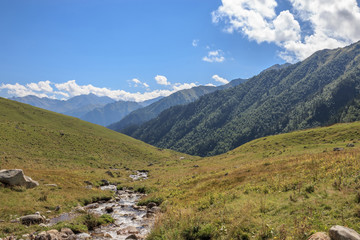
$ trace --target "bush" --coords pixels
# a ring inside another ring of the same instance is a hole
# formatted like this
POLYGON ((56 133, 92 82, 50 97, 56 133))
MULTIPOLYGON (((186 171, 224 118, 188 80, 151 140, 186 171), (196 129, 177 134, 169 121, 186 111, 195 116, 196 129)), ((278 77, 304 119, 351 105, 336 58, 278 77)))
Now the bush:
POLYGON ((115 220, 109 215, 107 214, 105 214, 99 217, 92 214, 87 214, 83 216, 82 223, 87 226, 88 230, 92 231, 93 230, 97 227, 101 225, 104 225, 110 223, 114 223, 115 220))
POLYGON ((200 226, 192 226, 183 230, 181 234, 184 239, 187 240, 209 240, 213 239, 214 235, 214 230, 212 225, 210 224, 206 224, 208 225, 200 226))
POLYGON ((139 201, 137 205, 140 206, 147 206, 150 202, 154 202, 155 203, 159 206, 164 201, 163 198, 159 197, 152 197, 150 198, 149 198, 139 201))
POLYGON ((308 193, 312 193, 316 190, 315 189, 314 185, 308 185, 305 189, 306 192, 308 193))

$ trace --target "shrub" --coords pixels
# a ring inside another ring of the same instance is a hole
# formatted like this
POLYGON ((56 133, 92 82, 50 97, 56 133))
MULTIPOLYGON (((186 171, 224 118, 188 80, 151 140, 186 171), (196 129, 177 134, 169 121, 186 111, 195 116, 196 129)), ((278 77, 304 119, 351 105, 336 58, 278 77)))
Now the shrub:
POLYGON ((208 225, 200 226, 192 226, 187 228, 183 230, 181 234, 182 236, 185 240, 209 240, 213 239, 214 235, 214 231, 215 233, 213 226, 210 224, 206 224, 208 225))
POLYGON ((150 202, 154 202, 155 203, 159 206, 164 201, 163 198, 159 197, 153 197, 149 198, 139 201, 137 205, 140 206, 145 206, 149 204, 150 202))
POLYGON ((307 187, 306 185, 305 191, 308 193, 312 193, 316 190, 315 189, 314 185, 308 185, 307 187))

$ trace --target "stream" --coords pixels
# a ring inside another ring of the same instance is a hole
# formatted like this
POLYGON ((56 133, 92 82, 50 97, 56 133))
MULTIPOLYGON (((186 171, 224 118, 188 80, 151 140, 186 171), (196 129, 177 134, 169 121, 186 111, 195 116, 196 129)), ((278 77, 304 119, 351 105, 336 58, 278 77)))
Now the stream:
MULTIPOLYGON (((130 190, 117 190, 115 185, 109 185, 101 187, 102 190, 110 190, 116 192, 116 193, 113 199, 107 202, 95 203, 84 206, 84 209, 88 212, 100 216, 104 214, 110 214, 115 221, 115 223, 97 228, 88 234, 82 233, 76 235, 76 239, 116 239, 120 240, 129 239, 145 239, 150 232, 155 222, 155 214, 159 212, 160 208, 156 206, 137 206, 137 202, 143 197, 147 195, 139 193, 137 193, 130 190)), ((65 213, 50 220, 50 226, 60 221, 69 220, 77 215, 70 213, 65 213)), ((137 173, 129 176, 135 181, 140 180, 147 179, 147 172, 137 171, 137 173)))

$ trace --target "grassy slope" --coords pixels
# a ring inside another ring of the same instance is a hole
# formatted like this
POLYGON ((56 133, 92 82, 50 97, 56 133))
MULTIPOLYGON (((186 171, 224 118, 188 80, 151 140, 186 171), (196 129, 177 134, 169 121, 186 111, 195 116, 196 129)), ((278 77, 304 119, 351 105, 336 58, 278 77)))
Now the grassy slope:
POLYGON ((245 236, 257 239, 305 239, 312 231, 325 231, 334 224, 346 225, 359 231, 360 201, 359 189, 360 149, 360 122, 343 124, 257 139, 225 154, 209 158, 196 158, 187 156, 183 161, 178 158, 182 156, 167 150, 161 151, 143 143, 98 126, 58 114, 52 113, 0 98, 1 168, 21 167, 25 169, 25 173, 41 183, 57 183, 59 188, 49 188, 41 184, 38 188, 26 190, 22 189, 8 190, 0 187, 0 219, 5 219, 6 223, 0 223, 0 235, 13 232, 20 233, 33 231, 20 225, 8 223, 14 214, 18 215, 51 209, 60 204, 64 212, 79 202, 83 203, 97 197, 105 197, 108 193, 85 189, 84 179, 95 182, 103 178, 129 186, 144 187, 151 191, 148 199, 161 198, 165 201, 161 205, 164 212, 149 239, 246 239, 245 236), (125 171, 124 166, 132 169, 145 168, 150 170, 150 179, 142 182, 128 182, 128 176, 131 171, 125 171), (120 168, 112 171, 121 175, 113 179, 105 174, 110 166, 120 168), (344 151, 334 152, 333 147, 344 147, 344 151), (349 142, 355 142, 355 148, 345 147, 349 142), (150 162, 156 163, 152 166, 146 166, 150 162))
POLYGON ((210 239, 246 239, 245 236, 256 239, 306 239, 313 231, 325 231, 335 224, 345 225, 360 231, 358 223, 360 215, 360 196, 358 190, 360 186, 360 149, 357 141, 360 141, 360 122, 348 124, 339 124, 328 127, 313 129, 268 137, 255 140, 225 154, 214 157, 201 159, 195 163, 200 167, 195 167, 193 162, 165 168, 154 178, 145 183, 150 187, 157 186, 159 191, 150 195, 150 198, 159 197, 164 199, 163 208, 167 210, 149 239, 210 239), (344 151, 334 152, 333 147, 344 147, 344 151), (354 142, 355 148, 347 148, 346 144, 354 142))
POLYGON ((40 187, 33 189, 19 189, 11 190, 0 187, 0 219, 5 220, 5 223, 0 223, 0 236, 4 233, 25 231, 24 227, 16 224, 8 224, 9 220, 21 215, 40 211, 44 213, 49 209, 53 209, 60 204, 62 207, 61 211, 66 211, 80 203, 88 202, 94 199, 108 196, 111 194, 94 189, 90 190, 86 189, 84 181, 88 180, 95 184, 103 179, 122 184, 127 182, 132 170, 143 169, 150 163, 156 165, 165 161, 170 162, 183 156, 171 151, 158 149, 139 141, 100 126, 89 123, 70 117, 36 108, 28 105, 0 98, 0 169, 20 168, 24 170, 25 174, 40 182, 40 187), (47 183, 56 183, 59 188, 51 188, 43 185, 47 183), (106 174, 108 170, 112 171, 116 177, 111 177, 106 174))

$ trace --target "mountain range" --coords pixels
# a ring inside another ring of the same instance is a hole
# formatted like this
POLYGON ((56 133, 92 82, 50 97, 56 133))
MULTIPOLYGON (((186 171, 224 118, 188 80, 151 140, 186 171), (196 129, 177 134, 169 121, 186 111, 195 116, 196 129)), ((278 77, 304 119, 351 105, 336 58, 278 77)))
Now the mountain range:
POLYGON ((189 89, 182 90, 174 93, 169 96, 162 99, 153 103, 146 107, 140 108, 132 112, 118 122, 112 124, 108 127, 116 131, 125 132, 129 131, 131 129, 136 129, 140 125, 156 117, 163 111, 173 106, 186 104, 194 101, 198 99, 202 96, 209 93, 219 90, 227 89, 238 85, 246 81, 245 79, 240 79, 240 78, 231 81, 227 84, 216 87, 212 86, 200 86, 189 89))
POLYGON ((81 95, 65 100, 60 100, 45 98, 40 98, 35 96, 15 97, 10 99, 37 107, 56 112, 76 117, 86 121, 104 126, 110 125, 110 128, 119 131, 129 126, 134 127, 154 118, 162 111, 176 105, 186 104, 196 100, 203 95, 218 90, 229 88, 238 85, 246 80, 240 79, 235 79, 229 83, 218 87, 208 86, 201 86, 182 90, 174 93, 166 97, 159 97, 141 102, 125 101, 116 101, 108 97, 100 97, 93 94, 81 95))
POLYGON ((143 124, 136 128, 127 128, 121 132, 158 147, 167 148, 194 155, 207 156, 224 153, 256 138, 295 130, 328 125, 339 122, 355 121, 360 119, 359 113, 360 107, 360 41, 347 47, 330 50, 319 51, 303 61, 292 65, 266 70, 235 87, 207 94, 195 101, 186 105, 172 107, 160 113, 158 117, 143 124))

